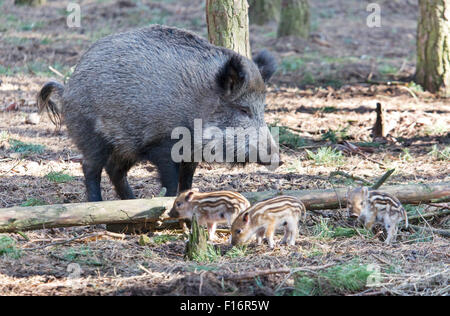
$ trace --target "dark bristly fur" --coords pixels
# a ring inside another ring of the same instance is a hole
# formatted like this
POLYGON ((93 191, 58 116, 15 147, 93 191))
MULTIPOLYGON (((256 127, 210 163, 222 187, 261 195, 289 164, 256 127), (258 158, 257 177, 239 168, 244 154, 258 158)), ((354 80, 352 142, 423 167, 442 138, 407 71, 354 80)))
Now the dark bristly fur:
POLYGON ((265 84, 276 69, 274 59, 266 51, 255 57, 256 63, 230 50, 215 46, 194 34, 177 28, 156 25, 149 27, 109 36, 99 40, 83 55, 65 87, 55 82, 46 83, 37 97, 40 110, 47 109, 53 122, 59 125, 63 120, 66 125, 69 135, 83 155, 83 169, 89 202, 101 200, 100 182, 102 169, 105 168, 120 198, 125 199, 135 198, 125 176, 130 168, 139 160, 147 160, 156 165, 163 185, 170 196, 192 187, 192 179, 197 163, 191 162, 176 163, 171 158, 171 149, 176 140, 170 139, 174 127, 186 127, 192 131, 194 119, 202 119, 203 127, 215 126, 225 131, 226 127, 259 128, 268 129, 264 120, 265 84), (49 97, 55 91, 61 98, 61 107, 57 106, 49 97))

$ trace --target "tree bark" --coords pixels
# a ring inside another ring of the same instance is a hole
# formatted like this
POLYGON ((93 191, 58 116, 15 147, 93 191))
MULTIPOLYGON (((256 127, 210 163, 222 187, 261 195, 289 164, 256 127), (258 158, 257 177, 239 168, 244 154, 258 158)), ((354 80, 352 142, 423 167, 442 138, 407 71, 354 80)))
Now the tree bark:
POLYGON ((280 7, 281 4, 280 0, 249 0, 249 19, 251 24, 263 25, 271 21, 279 21, 280 7))
POLYGON ((419 6, 420 16, 417 31, 417 56, 416 81, 425 89, 433 93, 436 93, 444 97, 450 97, 450 0, 419 0, 419 6))
MULTIPOLYGON (((172 208, 174 197, 157 197, 159 198, 82 203, 51 205, 28 207, 15 207, 0 209, 0 233, 4 233, 49 228, 103 224, 147 223, 151 229, 155 229, 164 216, 165 210, 172 208)), ((308 210, 334 209, 346 206, 346 187, 337 189, 317 190, 249 192, 243 194, 252 203, 283 194, 297 197, 302 200, 308 210)), ((442 202, 450 201, 450 181, 441 183, 419 184, 388 186, 383 186, 383 191, 390 193, 399 198, 402 203, 413 204, 433 202, 438 199, 442 202)), ((173 224, 179 221, 169 220, 163 222, 162 227, 173 224)))
POLYGON ((308 0, 282 0, 281 5, 281 13, 280 20, 278 28, 278 37, 289 36, 291 35, 306 38, 309 36, 310 26, 310 18, 309 5, 308 0))
POLYGON ((249 35, 248 4, 246 0, 206 0, 206 14, 209 40, 212 44, 228 48, 248 58, 251 58, 249 35))

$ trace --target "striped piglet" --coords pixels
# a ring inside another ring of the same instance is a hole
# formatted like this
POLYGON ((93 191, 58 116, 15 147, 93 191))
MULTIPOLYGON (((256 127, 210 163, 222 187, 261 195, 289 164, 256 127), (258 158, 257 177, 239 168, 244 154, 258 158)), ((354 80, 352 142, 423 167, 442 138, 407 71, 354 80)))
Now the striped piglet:
POLYGON ((367 229, 371 229, 374 223, 378 222, 383 224, 388 234, 385 243, 389 244, 396 239, 398 228, 398 223, 403 220, 405 220, 406 227, 408 227, 408 221, 407 214, 400 201, 394 195, 379 191, 371 191, 366 187, 353 188, 347 192, 347 206, 350 216, 354 216, 359 218, 359 220, 363 221, 367 229))
POLYGON ((284 244, 295 245, 295 240, 298 234, 298 222, 301 216, 306 216, 306 210, 304 204, 296 198, 288 196, 279 196, 255 204, 239 215, 234 221, 231 228, 232 238, 232 245, 243 244, 248 242, 256 233, 258 245, 262 242, 263 237, 266 236, 270 248, 274 248, 274 241, 273 239, 275 231, 279 226, 285 226, 285 233, 282 242, 284 244))
POLYGON ((196 213, 199 224, 203 225, 207 225, 210 240, 214 238, 216 227, 218 223, 226 223, 231 224, 241 211, 246 209, 251 205, 245 197, 238 193, 230 191, 219 191, 202 193, 195 189, 193 189, 181 193, 176 199, 171 210, 168 215, 173 218, 178 218, 182 219, 191 218, 196 213))

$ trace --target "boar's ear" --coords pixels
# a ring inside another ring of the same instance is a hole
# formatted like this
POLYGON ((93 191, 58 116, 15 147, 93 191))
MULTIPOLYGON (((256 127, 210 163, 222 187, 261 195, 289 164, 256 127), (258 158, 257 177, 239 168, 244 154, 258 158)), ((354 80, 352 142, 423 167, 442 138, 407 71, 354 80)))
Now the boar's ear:
POLYGON ((263 79, 265 83, 267 83, 275 72, 277 67, 277 64, 275 58, 266 50, 262 50, 258 55, 253 58, 254 63, 258 66, 260 72, 263 79))
POLYGON ((238 55, 231 55, 226 63, 221 68, 217 75, 217 82, 219 86, 222 90, 225 96, 233 98, 239 96, 243 92, 246 87, 248 83, 249 79, 248 71, 243 63, 242 57, 238 55))

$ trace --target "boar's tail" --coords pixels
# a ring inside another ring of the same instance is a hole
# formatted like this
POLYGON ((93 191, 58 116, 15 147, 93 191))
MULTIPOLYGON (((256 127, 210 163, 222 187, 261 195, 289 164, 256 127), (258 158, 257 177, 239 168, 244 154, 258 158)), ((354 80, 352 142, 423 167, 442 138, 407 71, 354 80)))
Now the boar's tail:
POLYGON ((62 84, 52 81, 45 84, 42 88, 38 94, 37 99, 37 103, 40 113, 46 110, 51 121, 55 124, 58 129, 61 125, 61 109, 55 102, 50 99, 51 93, 56 92, 58 97, 61 98, 64 91, 64 87, 62 84))

